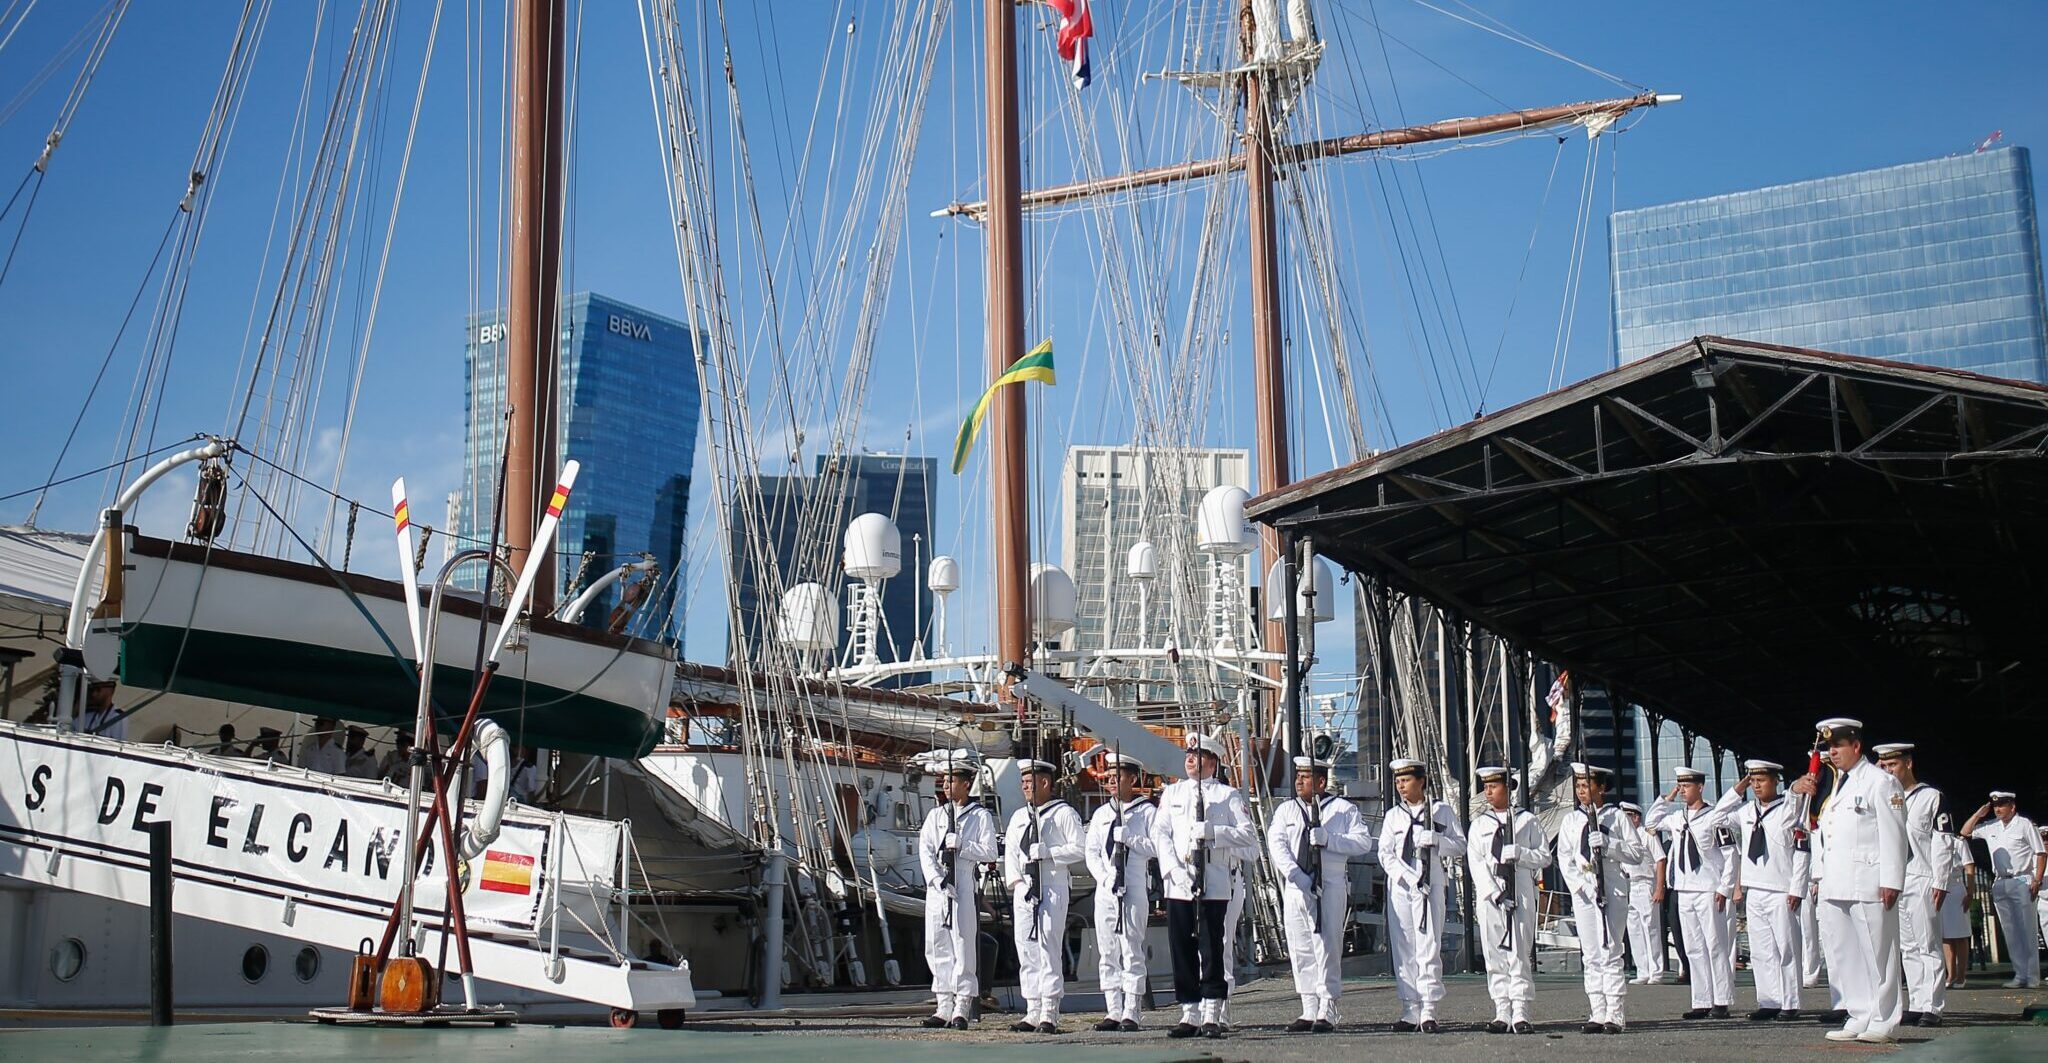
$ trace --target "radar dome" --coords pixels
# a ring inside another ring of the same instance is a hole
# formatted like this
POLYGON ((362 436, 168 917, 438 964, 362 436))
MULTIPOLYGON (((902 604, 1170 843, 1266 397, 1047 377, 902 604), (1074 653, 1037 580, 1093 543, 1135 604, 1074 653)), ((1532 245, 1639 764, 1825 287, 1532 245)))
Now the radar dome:
POLYGON ((777 622, 777 635, 785 645, 800 651, 830 650, 837 645, 838 620, 836 600, 826 587, 816 581, 793 585, 782 594, 777 622))
POLYGON ((893 521, 880 513, 866 513, 855 518, 849 525, 844 535, 843 565, 847 575, 859 580, 871 582, 895 577, 902 568, 902 546, 900 533, 893 521))
POLYGON ((1128 578, 1146 580, 1157 578, 1157 561, 1156 550, 1150 542, 1140 541, 1132 546, 1127 555, 1126 574, 1128 578))
POLYGON ((1033 632, 1042 641, 1050 640, 1075 627, 1077 607, 1077 590, 1071 577, 1058 566, 1037 562, 1031 567, 1030 578, 1033 632))
POLYGON ((1224 485, 1212 489, 1204 495, 1198 511, 1197 543, 1201 549, 1208 552, 1229 555, 1240 555, 1250 552, 1255 547, 1255 539, 1247 521, 1244 510, 1249 494, 1244 489, 1233 485, 1224 485))
POLYGON ((940 555, 933 558, 928 567, 927 576, 927 587, 935 593, 944 594, 957 590, 960 586, 960 575, 958 563, 949 555, 940 555))
MULTIPOLYGON (((1297 617, 1319 623, 1334 620, 1335 597, 1333 571, 1321 557, 1315 557, 1310 574, 1305 572, 1301 591, 1314 590, 1313 602, 1304 592, 1297 597, 1297 617)), ((1265 597, 1268 602, 1268 620, 1285 621, 1285 603, 1280 591, 1285 585, 1284 561, 1276 561, 1268 571, 1265 586, 1269 590, 1265 597)))

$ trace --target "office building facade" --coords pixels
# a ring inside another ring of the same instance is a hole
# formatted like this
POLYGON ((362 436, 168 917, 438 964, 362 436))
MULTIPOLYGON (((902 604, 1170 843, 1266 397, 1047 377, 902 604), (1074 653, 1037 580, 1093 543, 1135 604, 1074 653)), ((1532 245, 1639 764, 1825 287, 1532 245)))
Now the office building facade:
MULTIPOLYGON (((564 600, 613 567, 651 553, 663 567, 654 591, 638 605, 629 632, 680 641, 683 619, 676 602, 687 584, 686 526, 701 399, 695 364, 696 336, 681 322, 589 292, 565 299, 560 328, 558 462, 574 457, 583 467, 557 533, 558 597, 564 600)), ((470 319, 466 341, 466 453, 464 487, 457 507, 459 533, 475 543, 489 539, 501 458, 505 381, 503 316, 495 313, 470 319)), ((589 606, 581 620, 601 628, 622 591, 616 583, 589 606)))
POLYGON ((2048 380, 2048 314, 2029 154, 2012 147, 1614 213, 1610 219, 1613 347, 1620 362, 1636 360, 1705 333, 1943 367, 2032 381, 2048 380))

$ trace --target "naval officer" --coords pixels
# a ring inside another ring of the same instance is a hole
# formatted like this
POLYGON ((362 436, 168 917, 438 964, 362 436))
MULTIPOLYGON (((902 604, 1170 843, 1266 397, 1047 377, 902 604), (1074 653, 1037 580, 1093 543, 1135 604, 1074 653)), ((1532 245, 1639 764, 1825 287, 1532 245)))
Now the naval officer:
POLYGON ((1185 778, 1163 788, 1152 823, 1152 837, 1167 900, 1167 934, 1181 1019, 1169 1032, 1169 1037, 1223 1037, 1223 1010, 1228 994, 1223 937, 1232 886, 1231 853, 1257 848, 1247 804, 1241 792, 1215 779, 1225 747, 1210 736, 1190 732, 1185 745, 1185 778))
POLYGON ((1960 831, 1964 838, 1978 837, 1987 844, 1993 877, 1992 896, 2001 931, 2014 964, 2015 975, 2006 988, 2021 988, 2040 985, 2034 905, 2042 884, 2044 863, 2048 858, 2031 820, 2016 813, 2016 794, 1998 789, 1990 793, 1990 801, 1975 812, 1960 831), (1996 816, 1987 823, 1986 816, 1996 816))
POLYGON ((1551 862, 1548 842, 1541 823, 1531 812, 1512 805, 1513 778, 1508 768, 1488 766, 1475 772, 1485 808, 1471 823, 1467 861, 1473 883, 1481 945, 1486 964, 1488 992, 1494 1003, 1495 1017, 1487 1026, 1488 1033, 1534 1034, 1528 1013, 1533 1000, 1533 948, 1539 898, 1537 876, 1551 862))
POLYGON ((980 865, 996 859, 996 833, 992 814, 970 796, 978 768, 978 757, 970 751, 950 751, 935 758, 941 798, 926 818, 919 834, 918 852, 925 884, 925 951, 936 1001, 935 1013, 922 1023, 929 1028, 967 1029, 967 1017, 978 994, 976 880, 980 865))
POLYGON ((1156 805, 1135 791, 1144 769, 1135 759, 1112 751, 1103 755, 1103 767, 1109 774, 1110 797, 1090 818, 1085 846, 1086 864, 1095 883, 1094 908, 1099 978, 1104 993, 1107 1017, 1095 1026, 1098 1032, 1138 1030, 1138 1013, 1146 991, 1145 935, 1150 911, 1148 863, 1154 852, 1151 831, 1156 805))
POLYGON ((1583 958, 1583 980, 1590 1014, 1582 1029, 1589 1034, 1624 1032, 1626 982, 1623 963, 1629 890, 1627 863, 1644 859, 1647 852, 1641 833, 1621 808, 1606 803, 1606 792, 1613 775, 1611 769, 1579 763, 1572 764, 1575 805, 1561 821, 1556 843, 1562 877, 1571 894, 1574 920, 1583 958))
POLYGON ((1284 926, 1296 990, 1302 1001, 1302 1014, 1286 1028, 1293 1033, 1334 1031, 1342 980, 1342 941, 1349 910, 1348 858, 1370 852, 1374 842, 1356 807, 1346 799, 1326 793, 1331 762, 1298 756, 1294 760, 1296 797, 1275 810, 1268 826, 1268 852, 1281 890, 1284 926))
POLYGON ((1904 889, 1897 902, 1904 983, 1906 995, 1902 1024, 1912 1026, 1941 1026, 1946 997, 1948 977, 1943 950, 1941 915, 1953 867, 1953 852, 1938 826, 1944 801, 1940 791, 1917 779, 1913 743, 1886 743, 1873 747, 1880 767, 1895 778, 1904 791, 1908 851, 1904 889))
POLYGON ((1799 1012, 1802 971, 1797 911, 1806 900, 1810 870, 1810 851, 1799 825, 1797 808, 1778 790, 1783 765, 1755 758, 1744 762, 1745 775, 1736 789, 1750 791, 1755 799, 1736 813, 1735 899, 1743 904, 1748 930, 1757 1007, 1748 1017, 1751 1021, 1796 1020, 1799 1012))
POLYGON ((1393 956, 1401 1014, 1393 1028, 1397 1032, 1441 1033, 1434 1009, 1445 993, 1442 972, 1442 937, 1445 909, 1444 890, 1447 862, 1465 857, 1466 843, 1455 811, 1447 802, 1428 798, 1426 769, 1419 760, 1398 757, 1389 763, 1398 799, 1383 821, 1377 853, 1388 880, 1387 912, 1390 950, 1393 956))
POLYGON ((1718 844, 1720 829, 1735 810, 1741 797, 1735 790, 1711 807, 1702 798, 1704 772, 1688 765, 1675 770, 1676 781, 1670 795, 1653 804, 1646 817, 1650 830, 1670 830, 1672 839, 1668 850, 1668 888, 1676 895, 1681 935, 1688 961, 1692 1009, 1682 1014, 1685 1019, 1727 1018, 1732 1000, 1732 945, 1726 938, 1721 909, 1726 905, 1723 852, 1718 844))
POLYGON ((1020 989, 1027 1006, 1026 1016, 1011 1026, 1013 1032, 1059 1033, 1058 1021, 1064 986, 1063 947, 1071 885, 1070 865, 1083 859, 1084 827, 1076 810, 1054 795, 1056 767, 1038 759, 1018 762, 1025 805, 1012 814, 1005 836, 1003 863, 1005 885, 1011 890, 1013 939, 1019 962, 1020 989))
MULTIPOLYGON (((1904 886, 1907 851, 1904 793, 1896 780, 1865 759, 1861 721, 1832 717, 1817 724, 1818 735, 1828 744, 1827 761, 1840 774, 1822 807, 1814 835, 1813 867, 1819 880, 1819 923, 1829 981, 1838 988, 1846 1024, 1825 1034, 1831 1040, 1889 1043, 1901 1018, 1902 1002, 1897 900, 1904 886)), ((1811 773, 1793 783, 1794 792, 1813 795, 1818 783, 1811 773)))

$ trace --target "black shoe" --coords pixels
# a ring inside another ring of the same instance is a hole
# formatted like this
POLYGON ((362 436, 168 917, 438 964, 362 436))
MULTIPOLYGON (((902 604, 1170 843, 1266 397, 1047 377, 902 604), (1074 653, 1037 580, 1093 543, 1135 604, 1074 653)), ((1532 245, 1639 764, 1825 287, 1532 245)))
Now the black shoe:
POLYGON ((1620 1024, 1612 1023, 1605 1023, 1602 1028, 1602 1033, 1610 1035, 1618 1035, 1624 1033, 1624 1028, 1620 1024))
POLYGON ((1055 1024, 1050 1022, 1042 1022, 1036 1026, 1036 1033, 1044 1035, 1056 1035, 1062 1033, 1061 1029, 1055 1024))
POLYGON ((1715 1019, 1726 1019, 1731 1017, 1728 1006, 1714 1006, 1709 1013, 1709 1017, 1715 1019))
POLYGON ((1126 1019, 1119 1022, 1118 1029, 1121 1032, 1138 1032, 1140 1028, 1139 1024, 1134 1020, 1126 1019))
POLYGON ((1514 1034, 1534 1034, 1536 1031, 1532 1024, 1525 1020, 1512 1023, 1511 1029, 1514 1034))
POLYGON ((1590 1035, 1597 1035, 1602 1033, 1604 1029, 1603 1024, 1593 1021, 1589 1021, 1582 1025, 1582 1033, 1590 1035))
POLYGON ((1443 1030, 1435 1019, 1425 1019, 1420 1023, 1419 1028, 1421 1032, 1428 1034, 1440 1034, 1443 1030))
POLYGON ((1816 1018, 1816 1022, 1822 1025, 1835 1026, 1841 1026, 1847 1022, 1848 1016, 1846 1009, 1840 1009, 1819 1014, 1816 1018))
POLYGON ((949 1020, 945 1017, 937 1015, 925 1017, 921 1024, 923 1028, 932 1029, 941 1029, 947 1026, 949 1020))
POLYGON ((1776 1017, 1776 1021, 1783 1022, 1787 1022, 1798 1021, 1803 1017, 1798 1009, 1782 1009, 1776 1017))
POLYGON ((1285 1027, 1286 1032, 1293 1033, 1307 1033, 1313 1031, 1315 1025, 1314 1021, 1306 1018, 1297 1018, 1285 1027))
POLYGON ((1903 1013, 1901 1018, 1900 1025, 1909 1026, 1918 1026, 1922 1023, 1923 1013, 1908 1010, 1903 1013))
POLYGON ((1224 1031, 1221 1025, 1214 1023, 1205 1023, 1201 1028, 1201 1032, 1203 1036, 1209 1039, 1222 1039, 1224 1036, 1224 1031))
POLYGON ((1167 1037, 1175 1039, 1181 1039, 1199 1036, 1202 1032, 1198 1027, 1186 1022, 1179 1022, 1168 1030, 1167 1037))
POLYGON ((1121 1028, 1119 1020, 1112 1018, 1106 1018, 1093 1026, 1096 1032, 1118 1032, 1121 1028))
POLYGON ((1693 1008, 1681 1014, 1681 1020, 1694 1021, 1709 1017, 1710 1009, 1706 1008, 1693 1008))
POLYGON ((1037 1031, 1037 1025, 1028 1021, 1020 1020, 1010 1026, 1010 1031, 1017 1033, 1031 1033, 1037 1031))
POLYGON ((1336 1027, 1330 1020, 1322 1019, 1318 1019, 1313 1024, 1312 1029, 1314 1033, 1321 1034, 1335 1032, 1336 1027))
POLYGON ((1924 1028, 1933 1027, 1939 1027, 1943 1025, 1943 1017, 1938 1013, 1926 1013, 1921 1016, 1918 1025, 1924 1028))
POLYGON ((968 1023, 965 1017, 955 1017, 948 1024, 949 1028, 958 1031, 964 1031, 968 1029, 968 1023))
POLYGON ((1397 1020, 1392 1027, 1393 1032, 1402 1033, 1415 1032, 1418 1028, 1416 1024, 1403 1020, 1397 1020))
POLYGON ((1485 1028, 1486 1032, 1493 1034, 1504 1034, 1508 1032, 1509 1028, 1509 1024, 1505 1021, 1497 1019, 1488 1023, 1485 1028))
POLYGON ((1759 1022, 1775 1020, 1781 1013, 1781 1009, 1775 1008, 1758 1008, 1747 1016, 1748 1021, 1759 1022))

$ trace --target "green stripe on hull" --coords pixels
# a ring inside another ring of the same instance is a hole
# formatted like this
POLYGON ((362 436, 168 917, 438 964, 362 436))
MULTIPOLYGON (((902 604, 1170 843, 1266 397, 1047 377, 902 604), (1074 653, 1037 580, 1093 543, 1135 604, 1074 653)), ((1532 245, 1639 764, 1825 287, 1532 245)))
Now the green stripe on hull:
MULTIPOLYGON (((415 721, 418 688, 409 668, 390 657, 285 640, 142 624, 122 638, 121 680, 130 686, 255 705, 373 725, 408 727, 415 721)), ((493 679, 482 713, 504 726, 519 744, 604 756, 634 759, 651 753, 660 736, 659 721, 634 708, 585 694, 520 680, 507 669, 493 679)), ((458 719, 471 694, 474 671, 443 664, 434 669, 434 696, 437 709, 458 719)), ((452 733, 454 720, 442 726, 452 733)))

